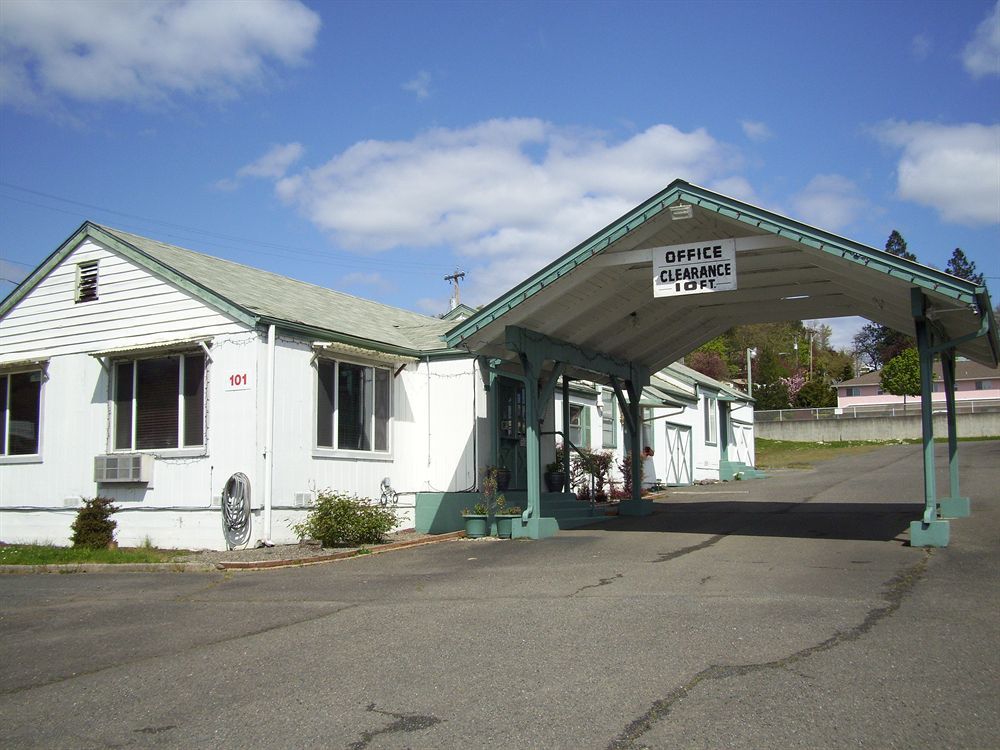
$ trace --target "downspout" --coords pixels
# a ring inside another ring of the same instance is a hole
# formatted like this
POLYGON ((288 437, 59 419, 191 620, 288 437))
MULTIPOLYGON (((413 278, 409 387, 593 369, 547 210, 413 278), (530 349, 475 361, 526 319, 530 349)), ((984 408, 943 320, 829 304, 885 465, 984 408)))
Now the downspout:
POLYGON ((429 360, 429 356, 425 356, 426 378, 427 400, 427 459, 426 470, 429 475, 429 469, 432 463, 432 445, 431 441, 432 437, 431 416, 431 377, 429 360))
POLYGON ((265 410, 266 414, 265 441, 265 457, 263 499, 264 543, 270 545, 272 525, 272 498, 274 419, 275 340, 276 336, 276 325, 270 324, 268 330, 267 353, 267 381, 265 410))

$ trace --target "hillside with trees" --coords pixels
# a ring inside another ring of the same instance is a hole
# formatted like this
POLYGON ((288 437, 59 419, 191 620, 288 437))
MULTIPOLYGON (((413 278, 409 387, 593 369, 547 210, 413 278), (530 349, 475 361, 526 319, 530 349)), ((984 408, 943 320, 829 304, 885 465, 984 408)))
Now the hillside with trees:
MULTIPOLYGON (((685 358, 686 365, 715 379, 732 382, 745 390, 747 383, 747 351, 752 350, 756 355, 750 358, 753 392, 757 410, 837 406, 834 384, 854 377, 857 370, 881 369, 903 354, 897 369, 912 356, 909 351, 916 345, 912 337, 877 323, 868 323, 854 336, 852 349, 835 349, 830 345, 831 327, 818 322, 791 321, 737 326, 700 347, 685 358)), ((955 248, 945 270, 949 273, 982 284, 985 279, 961 248, 955 248)), ((886 240, 885 251, 907 260, 916 261, 917 255, 909 250, 905 238, 894 229, 886 240)), ((898 371, 892 375, 892 387, 910 395, 911 386, 898 371)))

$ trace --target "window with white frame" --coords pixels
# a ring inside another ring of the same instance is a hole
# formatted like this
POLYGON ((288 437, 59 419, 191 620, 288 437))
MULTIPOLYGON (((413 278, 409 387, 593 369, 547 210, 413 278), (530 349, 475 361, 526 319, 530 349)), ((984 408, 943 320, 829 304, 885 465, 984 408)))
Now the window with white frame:
POLYGON ((975 390, 980 391, 987 390, 991 390, 993 387, 992 380, 975 380, 975 390))
POLYGON ((391 374, 388 368, 370 366, 334 360, 318 360, 316 441, 317 447, 343 450, 388 452, 391 409, 391 374))
POLYGON ((575 446, 579 448, 590 448, 590 409, 585 405, 571 403, 569 408, 570 416, 568 433, 570 442, 575 446))
POLYGON ((718 441, 718 418, 717 397, 705 395, 704 400, 704 424, 705 440, 706 444, 715 445, 718 441))
POLYGON ((117 361, 114 367, 114 393, 113 450, 147 450, 189 448, 204 446, 204 412, 205 356, 199 352, 159 357, 117 361))
POLYGON ((617 400, 614 392, 605 390, 602 396, 603 403, 602 426, 602 447, 606 449, 617 447, 617 400))
POLYGON ((854 386, 850 386, 845 388, 844 397, 856 397, 861 395, 861 391, 860 387, 854 386))
POLYGON ((41 370, 0 374, 0 456, 38 455, 40 451, 41 392, 42 374, 41 370))

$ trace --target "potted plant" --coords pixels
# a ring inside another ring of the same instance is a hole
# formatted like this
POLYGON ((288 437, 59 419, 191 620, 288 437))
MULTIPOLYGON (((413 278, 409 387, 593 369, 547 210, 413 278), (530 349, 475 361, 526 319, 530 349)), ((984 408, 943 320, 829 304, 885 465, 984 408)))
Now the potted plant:
POLYGON ((563 449, 562 445, 557 445, 555 460, 547 464, 543 477, 548 492, 562 492, 565 486, 566 477, 564 469, 563 456, 563 449))
POLYGON ((506 507, 506 501, 504 496, 500 495, 496 500, 496 513, 497 535, 501 538, 511 538, 514 519, 518 518, 521 514, 522 510, 520 506, 516 506, 506 507))
POLYGON ((469 538, 477 538, 486 536, 488 531, 489 523, 489 515, 487 506, 483 501, 473 506, 472 510, 465 509, 461 512, 464 520, 466 533, 469 538))

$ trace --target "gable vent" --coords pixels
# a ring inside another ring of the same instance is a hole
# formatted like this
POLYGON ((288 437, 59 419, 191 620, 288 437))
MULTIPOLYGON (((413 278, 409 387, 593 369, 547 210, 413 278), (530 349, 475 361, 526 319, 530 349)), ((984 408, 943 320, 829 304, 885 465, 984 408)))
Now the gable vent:
POLYGON ((98 261, 89 261, 77 265, 76 293, 75 300, 78 303, 98 300, 98 261))

